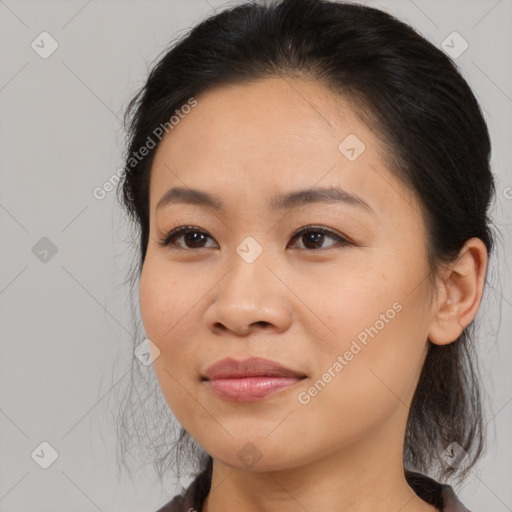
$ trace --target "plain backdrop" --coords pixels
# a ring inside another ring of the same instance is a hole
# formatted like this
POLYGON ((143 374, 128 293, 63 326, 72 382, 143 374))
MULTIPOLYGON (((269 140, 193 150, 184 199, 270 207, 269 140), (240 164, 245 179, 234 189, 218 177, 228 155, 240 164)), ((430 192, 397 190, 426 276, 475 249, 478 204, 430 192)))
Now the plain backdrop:
MULTIPOLYGON (((150 467, 118 479, 114 450, 116 427, 104 419, 108 394, 126 383, 122 369, 114 375, 114 360, 120 353, 126 356, 126 372, 132 349, 128 288, 121 285, 131 260, 124 242, 123 220, 113 191, 98 199, 92 194, 123 166, 121 116, 134 92, 143 84, 150 64, 172 40, 227 3, 215 0, 90 1, 42 1, 0 0, 0 162, 1 166, 0 207, 1 246, 0 257, 0 512, 98 511, 153 512, 180 490, 172 478, 162 487, 150 467), (53 458, 53 463, 45 470, 40 464, 53 458)), ((504 238, 498 245, 499 259, 492 262, 493 279, 478 317, 480 321, 479 354, 490 422, 489 450, 467 481, 455 490, 471 511, 501 512, 512 511, 512 386, 511 365, 512 290, 507 254, 511 246, 512 188, 512 0, 385 0, 365 2, 396 15, 438 46, 455 30, 469 45, 455 61, 483 106, 493 142, 493 168, 498 180, 494 219, 504 238)))

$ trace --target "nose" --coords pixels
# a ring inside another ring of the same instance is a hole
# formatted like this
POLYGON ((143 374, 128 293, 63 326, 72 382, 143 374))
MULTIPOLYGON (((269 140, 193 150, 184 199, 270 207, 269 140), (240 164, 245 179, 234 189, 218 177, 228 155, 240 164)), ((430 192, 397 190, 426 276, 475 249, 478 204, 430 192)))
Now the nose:
POLYGON ((205 320, 208 327, 215 334, 227 332, 241 336, 246 336, 259 330, 276 333, 285 331, 290 326, 292 314, 289 300, 291 292, 283 282, 287 280, 281 277, 275 265, 269 265, 271 262, 264 252, 252 263, 248 263, 235 252, 234 256, 230 259, 231 266, 228 272, 212 290, 215 294, 212 302, 205 313, 205 320))

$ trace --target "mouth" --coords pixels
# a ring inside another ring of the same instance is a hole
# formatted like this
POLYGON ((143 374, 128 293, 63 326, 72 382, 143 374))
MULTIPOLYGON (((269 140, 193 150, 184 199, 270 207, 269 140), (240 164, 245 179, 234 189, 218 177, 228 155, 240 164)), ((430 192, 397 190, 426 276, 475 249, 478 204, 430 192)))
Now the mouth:
POLYGON ((265 397, 296 385, 307 377, 304 373, 283 366, 276 362, 261 358, 250 358, 242 361, 238 361, 232 358, 227 358, 209 367, 201 379, 212 392, 224 399, 239 402, 247 402, 259 400, 265 397))

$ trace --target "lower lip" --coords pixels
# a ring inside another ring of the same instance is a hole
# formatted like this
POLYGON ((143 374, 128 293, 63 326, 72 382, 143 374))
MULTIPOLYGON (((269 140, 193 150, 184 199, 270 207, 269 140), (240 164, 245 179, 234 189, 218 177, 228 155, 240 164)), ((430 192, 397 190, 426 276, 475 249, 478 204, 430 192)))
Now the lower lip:
POLYGON ((216 394, 222 398, 234 401, 243 402, 256 401, 287 388, 303 380, 302 378, 268 377, 261 376, 259 377, 235 378, 225 378, 205 381, 211 390, 216 394))

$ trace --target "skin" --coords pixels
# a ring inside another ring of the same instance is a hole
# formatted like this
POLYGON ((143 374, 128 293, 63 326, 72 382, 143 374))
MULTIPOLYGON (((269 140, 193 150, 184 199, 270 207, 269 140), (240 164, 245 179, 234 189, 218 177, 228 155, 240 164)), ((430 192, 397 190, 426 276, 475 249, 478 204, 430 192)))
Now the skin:
POLYGON ((439 269, 436 295, 428 278, 425 226, 416 197, 387 168, 378 136, 355 115, 350 103, 318 82, 295 78, 270 78, 246 84, 218 87, 197 97, 198 104, 160 143, 153 163, 150 186, 150 237, 140 281, 140 308, 146 335, 160 350, 153 367, 169 408, 197 443, 214 458, 211 492, 201 510, 211 512, 231 510, 282 512, 324 510, 403 512, 437 510, 416 496, 404 478, 402 455, 407 415, 429 342, 440 344, 453 342, 474 317, 480 304, 487 262, 486 246, 477 238, 467 241, 457 262, 439 269), (290 388, 252 403, 229 402, 213 394, 200 378, 208 366, 229 356, 240 359, 252 356, 266 357, 305 374, 307 378, 290 388), (309 204, 275 213, 267 205, 272 194, 330 185, 338 186, 366 200, 374 212, 346 203, 309 204), (402 308, 306 405, 298 400, 298 393, 307 391, 350 346, 354 339, 397 302, 402 308), (226 206, 221 210, 177 202, 156 210, 157 201, 173 186, 196 188, 215 194, 226 206), (181 235, 173 246, 163 247, 158 243, 171 229, 190 224, 209 235, 199 244, 181 235), (311 235, 293 238, 299 228, 322 225, 351 240, 353 245, 341 245, 328 235, 312 248, 311 235), (337 148, 350 133, 365 143, 365 150, 352 162, 337 148), (264 251, 250 264, 235 251, 248 235, 256 239, 264 251), (262 456, 252 465, 237 456, 241 449, 257 453, 247 443, 254 445, 262 456))

